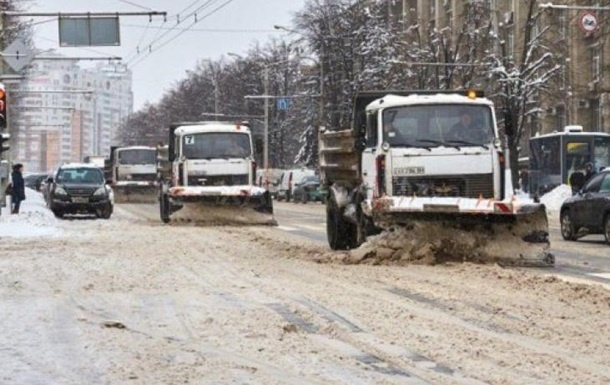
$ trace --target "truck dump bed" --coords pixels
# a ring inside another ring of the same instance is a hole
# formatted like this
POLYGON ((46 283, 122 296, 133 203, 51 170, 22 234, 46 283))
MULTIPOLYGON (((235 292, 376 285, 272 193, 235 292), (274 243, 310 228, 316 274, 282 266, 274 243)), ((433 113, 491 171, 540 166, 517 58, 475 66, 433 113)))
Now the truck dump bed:
POLYGON ((352 188, 361 183, 360 168, 360 152, 356 150, 356 138, 353 130, 343 130, 339 131, 321 131, 319 138, 319 156, 320 178, 323 184, 329 185, 336 183, 349 188, 352 188))

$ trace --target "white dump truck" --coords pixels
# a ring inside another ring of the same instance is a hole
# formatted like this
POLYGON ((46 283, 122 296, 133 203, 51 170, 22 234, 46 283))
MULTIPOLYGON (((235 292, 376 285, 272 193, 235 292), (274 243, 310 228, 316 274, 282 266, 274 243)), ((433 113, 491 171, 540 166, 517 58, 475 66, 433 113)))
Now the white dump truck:
POLYGON ((500 139, 492 102, 477 91, 383 91, 361 93, 354 99, 354 128, 345 130, 324 130, 320 135, 320 179, 330 189, 327 204, 327 236, 331 249, 351 249, 360 246, 370 235, 386 231, 402 231, 406 236, 405 242, 420 242, 424 236, 430 241, 426 248, 447 248, 447 258, 468 259, 474 255, 513 262, 553 264, 553 256, 549 253, 548 224, 544 205, 518 201, 513 190, 507 150, 500 139), (409 230, 418 230, 418 239, 408 239, 409 230))
POLYGON ((129 146, 127 147, 111 147, 110 157, 107 166, 107 177, 112 181, 111 185, 115 194, 115 201, 118 203, 155 203, 157 200, 157 179, 156 148, 144 146, 129 146))
POLYGON ((248 126, 242 123, 214 122, 191 122, 172 124, 169 129, 169 144, 158 148, 158 153, 160 184, 159 190, 160 214, 162 221, 166 223, 173 219, 216 224, 232 223, 257 224, 274 224, 271 194, 267 189, 255 185, 256 171, 256 164, 254 160, 251 132, 248 126))

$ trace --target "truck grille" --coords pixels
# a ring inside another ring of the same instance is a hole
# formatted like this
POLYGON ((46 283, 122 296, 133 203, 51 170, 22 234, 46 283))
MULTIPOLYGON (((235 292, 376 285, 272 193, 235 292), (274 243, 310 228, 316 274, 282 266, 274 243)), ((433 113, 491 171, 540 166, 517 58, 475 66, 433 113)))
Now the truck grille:
POLYGON ((201 176, 188 176, 188 186, 224 186, 245 185, 249 184, 248 178, 248 174, 243 174, 239 175, 223 175, 201 176))
POLYGON ((485 199, 493 197, 493 178, 492 174, 471 174, 473 175, 453 176, 410 177, 405 176, 393 177, 392 181, 393 195, 398 196, 408 196, 445 197, 455 197, 478 198, 482 195, 485 199))
POLYGON ((152 173, 148 174, 131 174, 131 180, 134 181, 154 181, 157 179, 157 175, 155 173, 152 173))
POLYGON ((89 197, 96 191, 99 186, 94 186, 96 187, 65 187, 66 192, 72 197, 89 197))

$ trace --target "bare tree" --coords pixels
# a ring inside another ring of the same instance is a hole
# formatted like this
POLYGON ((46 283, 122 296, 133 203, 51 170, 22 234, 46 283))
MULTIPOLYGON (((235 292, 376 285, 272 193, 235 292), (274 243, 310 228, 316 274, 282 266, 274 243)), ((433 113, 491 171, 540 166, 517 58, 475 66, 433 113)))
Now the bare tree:
POLYGON ((541 17, 536 0, 521 0, 527 11, 523 28, 523 37, 520 50, 513 53, 507 43, 507 36, 509 29, 500 30, 502 26, 498 25, 497 42, 498 51, 490 55, 491 68, 489 73, 496 82, 495 97, 503 113, 504 129, 509 149, 511 153, 511 168, 513 172, 513 182, 516 186, 518 178, 518 161, 520 145, 528 119, 540 111, 539 94, 549 91, 550 80, 554 78, 560 71, 561 67, 557 62, 557 58, 546 44, 545 37, 549 30, 550 26, 539 28, 539 21, 541 17))

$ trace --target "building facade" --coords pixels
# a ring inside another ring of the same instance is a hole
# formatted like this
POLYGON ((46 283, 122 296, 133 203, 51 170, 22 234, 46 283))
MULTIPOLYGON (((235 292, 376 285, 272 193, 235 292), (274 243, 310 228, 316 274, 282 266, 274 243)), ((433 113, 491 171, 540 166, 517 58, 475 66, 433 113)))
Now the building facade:
POLYGON ((13 152, 13 159, 25 164, 27 170, 34 172, 49 172, 62 163, 82 161, 86 155, 107 155, 119 125, 124 121, 133 110, 132 76, 129 70, 121 65, 102 63, 90 68, 84 68, 72 60, 62 60, 59 56, 57 60, 41 60, 33 62, 26 78, 15 91, 18 95, 17 104, 12 107, 18 110, 18 120, 11 123, 17 135, 13 152))

